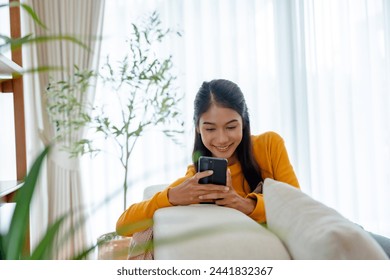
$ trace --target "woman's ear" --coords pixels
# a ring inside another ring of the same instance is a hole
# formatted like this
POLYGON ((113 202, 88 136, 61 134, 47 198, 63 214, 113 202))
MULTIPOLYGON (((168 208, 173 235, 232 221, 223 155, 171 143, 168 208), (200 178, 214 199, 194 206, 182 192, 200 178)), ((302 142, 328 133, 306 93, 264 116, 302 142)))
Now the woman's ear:
POLYGON ((199 126, 196 126, 196 131, 199 135, 200 133, 200 131, 199 126))

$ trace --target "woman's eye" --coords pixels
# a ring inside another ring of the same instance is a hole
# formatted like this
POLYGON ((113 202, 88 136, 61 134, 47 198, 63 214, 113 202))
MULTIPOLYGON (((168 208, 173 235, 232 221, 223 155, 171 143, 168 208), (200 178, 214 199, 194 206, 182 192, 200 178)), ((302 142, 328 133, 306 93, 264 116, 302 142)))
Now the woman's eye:
POLYGON ((230 126, 232 127, 227 127, 228 130, 232 130, 236 128, 236 126, 230 126))
POLYGON ((204 130, 209 131, 214 131, 216 129, 212 128, 207 128, 204 130))

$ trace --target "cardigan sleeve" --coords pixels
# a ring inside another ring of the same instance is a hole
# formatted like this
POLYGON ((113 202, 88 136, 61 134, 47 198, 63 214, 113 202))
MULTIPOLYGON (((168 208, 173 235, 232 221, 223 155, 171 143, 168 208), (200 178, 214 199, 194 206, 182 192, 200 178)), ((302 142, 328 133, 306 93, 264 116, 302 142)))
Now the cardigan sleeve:
POLYGON ((175 187, 194 175, 192 170, 189 166, 185 177, 180 178, 171 184, 165 189, 162 191, 157 193, 151 198, 147 200, 132 204, 128 209, 123 212, 117 221, 116 226, 116 231, 119 235, 128 236, 132 236, 132 234, 136 232, 145 230, 153 224, 153 216, 156 210, 161 208, 173 206, 169 201, 168 196, 169 189, 175 187))
POLYGON ((271 147, 272 155, 272 162, 274 178, 275 180, 283 182, 299 188, 299 183, 288 155, 287 150, 285 146, 284 141, 280 136, 276 134, 275 138, 277 139, 274 145, 276 147, 271 147))
POLYGON ((247 198, 250 198, 256 201, 256 205, 254 210, 248 216, 254 220, 260 223, 265 223, 266 221, 266 217, 264 201, 263 196, 262 194, 252 193, 251 193, 247 195, 247 198))
MULTIPOLYGON (((257 136, 253 136, 253 150, 255 158, 259 165, 261 170, 263 179, 270 178, 289 184, 299 189, 299 183, 294 171, 293 167, 290 162, 283 138, 274 132, 267 132, 257 136)), ((266 215, 263 194, 257 193, 249 193, 246 197, 256 201, 256 205, 254 211, 248 216, 256 221, 262 223, 266 222, 266 215)))
POLYGON ((266 132, 266 133, 253 137, 253 150, 256 160, 260 167, 262 174, 263 179, 267 178, 271 178, 291 185, 295 187, 300 188, 299 183, 288 155, 284 142, 283 138, 275 132, 266 132))
POLYGON ((119 235, 127 236, 131 236, 134 232, 141 231, 146 229, 152 225, 152 219, 155 211, 160 208, 167 207, 171 206, 168 199, 168 187, 166 189, 154 195, 151 199, 147 200, 137 203, 133 204, 125 211, 122 214, 119 218, 116 224, 116 230, 119 235))

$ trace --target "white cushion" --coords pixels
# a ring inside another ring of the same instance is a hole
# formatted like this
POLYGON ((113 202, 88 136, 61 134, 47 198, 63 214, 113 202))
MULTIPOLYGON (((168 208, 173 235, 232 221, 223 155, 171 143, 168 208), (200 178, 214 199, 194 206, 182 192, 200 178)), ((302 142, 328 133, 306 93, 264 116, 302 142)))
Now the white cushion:
POLYGON ((367 232, 357 225, 348 220, 336 211, 313 199, 298 189, 287 184, 270 179, 266 179, 264 183, 263 191, 268 228, 278 236, 284 243, 290 254, 293 259, 318 259, 322 260, 331 259, 387 259, 385 252, 367 232))
POLYGON ((246 215, 237 210, 225 207, 213 205, 201 204, 202 205, 181 206, 177 206, 158 209, 155 213, 153 230, 154 238, 154 259, 179 260, 230 259, 290 259, 289 255, 282 243, 276 236, 261 225, 257 223, 246 215))

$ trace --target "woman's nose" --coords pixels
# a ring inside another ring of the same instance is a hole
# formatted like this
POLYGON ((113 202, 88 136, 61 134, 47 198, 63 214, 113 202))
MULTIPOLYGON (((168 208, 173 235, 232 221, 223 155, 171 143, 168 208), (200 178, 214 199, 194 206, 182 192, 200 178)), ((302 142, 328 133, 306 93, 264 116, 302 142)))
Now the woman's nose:
POLYGON ((228 136, 226 132, 222 130, 218 132, 217 139, 218 144, 224 144, 228 142, 228 136))

